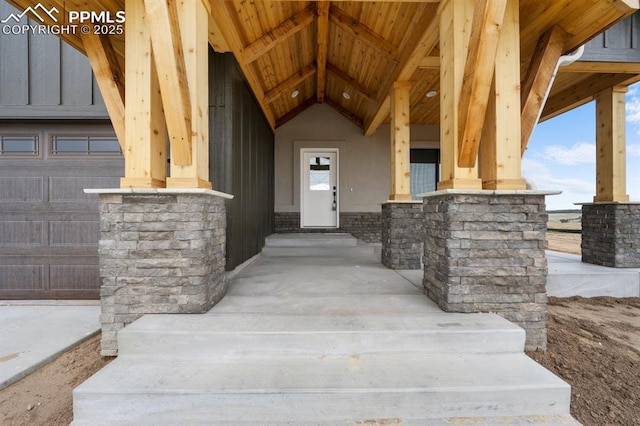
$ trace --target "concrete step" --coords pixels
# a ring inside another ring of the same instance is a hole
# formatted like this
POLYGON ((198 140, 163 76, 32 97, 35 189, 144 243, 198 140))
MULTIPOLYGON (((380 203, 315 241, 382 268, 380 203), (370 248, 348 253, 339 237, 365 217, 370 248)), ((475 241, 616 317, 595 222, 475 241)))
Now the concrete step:
POLYGON ((344 233, 293 233, 289 234, 274 234, 266 238, 266 246, 269 247, 353 247, 357 246, 357 239, 350 234, 344 233))
POLYGON ((320 420, 324 422, 354 422, 381 419, 416 422, 455 417, 483 417, 565 415, 569 412, 570 390, 568 385, 523 354, 493 354, 489 355, 435 354, 419 355, 355 354, 348 356, 297 356, 244 360, 210 360, 174 359, 163 363, 120 357, 74 390, 74 414, 77 424, 96 424, 103 421, 112 424, 227 424, 234 422, 261 424, 298 424, 320 420))
POLYGON ((193 358, 234 359, 307 355, 330 356, 357 353, 402 353, 406 354, 433 353, 515 353, 524 351, 525 331, 495 314, 407 314, 402 316, 394 315, 324 315, 320 314, 284 315, 235 313, 218 314, 204 315, 147 315, 121 331, 117 337, 120 356, 148 357, 148 359, 193 358))
POLYGON ((241 295, 233 295, 227 294, 224 299, 215 306, 214 312, 218 313, 229 312, 297 314, 320 314, 331 315, 354 314, 399 314, 432 312, 437 313, 443 312, 432 301, 425 296, 417 296, 413 294, 391 294, 331 295, 299 295, 270 293, 272 295, 256 297, 241 295))

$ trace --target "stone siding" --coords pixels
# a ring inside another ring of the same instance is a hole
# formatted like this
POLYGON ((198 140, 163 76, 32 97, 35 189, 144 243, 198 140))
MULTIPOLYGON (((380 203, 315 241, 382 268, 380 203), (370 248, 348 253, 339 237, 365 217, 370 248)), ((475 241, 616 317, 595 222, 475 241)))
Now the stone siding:
POLYGON ((102 355, 117 355, 117 331, 146 313, 205 313, 222 298, 226 290, 225 255, 225 203, 223 198, 207 194, 100 194, 100 237, 99 246, 101 290, 102 355))
POLYGON ((369 243, 379 243, 381 240, 381 214, 377 212, 354 212, 356 213, 344 212, 340 213, 340 228, 300 228, 300 212, 275 212, 275 233, 314 233, 337 232, 346 232, 363 241, 369 243))
POLYGON ((396 270, 418 270, 422 268, 421 260, 423 248, 423 208, 422 203, 410 202, 405 203, 399 202, 390 202, 382 205, 382 241, 381 263, 388 268, 396 270))
POLYGON ((595 204, 582 205, 582 262, 605 266, 622 268, 629 267, 640 268, 640 204, 634 203, 599 203, 595 204))
POLYGON ((451 190, 438 192, 424 199, 425 227, 424 264, 424 292, 446 312, 494 312, 526 329, 526 349, 546 349, 547 297, 546 293, 547 263, 545 255, 547 218, 544 193, 533 191, 460 191, 451 190))

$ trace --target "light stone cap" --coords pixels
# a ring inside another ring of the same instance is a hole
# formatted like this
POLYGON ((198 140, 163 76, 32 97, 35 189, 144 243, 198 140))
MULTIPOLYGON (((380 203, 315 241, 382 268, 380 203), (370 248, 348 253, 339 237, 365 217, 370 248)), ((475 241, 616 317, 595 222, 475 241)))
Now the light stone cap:
POLYGON ((83 191, 88 194, 98 194, 125 195, 138 194, 142 195, 165 194, 169 195, 174 194, 196 194, 209 195, 227 199, 234 199, 233 195, 209 189, 201 188, 108 188, 104 189, 92 188, 88 188, 83 191))
POLYGON ((422 204, 422 201, 420 200, 388 200, 381 204, 422 204))
POLYGON ((423 198, 452 194, 450 195, 502 195, 506 196, 511 195, 539 195, 541 196, 558 195, 562 193, 562 191, 556 190, 546 190, 548 191, 540 190, 489 190, 467 189, 446 189, 420 194, 416 196, 423 198))
POLYGON ((640 205, 640 201, 601 201, 599 202, 590 202, 578 203, 574 203, 574 205, 578 206, 603 205, 611 204, 622 205, 640 205))

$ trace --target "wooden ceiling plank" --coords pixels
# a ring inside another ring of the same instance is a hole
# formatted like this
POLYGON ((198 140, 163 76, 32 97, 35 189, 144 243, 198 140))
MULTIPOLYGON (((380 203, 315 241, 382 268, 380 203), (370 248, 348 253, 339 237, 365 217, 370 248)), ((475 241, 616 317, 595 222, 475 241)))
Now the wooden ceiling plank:
POLYGON ((92 32, 82 36, 83 45, 91 65, 107 109, 113 127, 119 142, 122 150, 124 151, 125 147, 124 143, 125 139, 125 77, 115 52, 112 47, 110 37, 106 35, 99 35, 92 32))
POLYGON ((275 128, 277 128, 283 125, 294 118, 301 113, 316 103, 316 96, 311 96, 302 102, 296 107, 277 119, 275 128))
POLYGON ((424 57, 428 56, 437 44, 439 36, 439 21, 431 16, 424 14, 415 28, 424 28, 423 33, 418 32, 417 41, 411 40, 407 40, 407 48, 403 50, 401 59, 399 64, 388 77, 385 84, 379 93, 382 93, 384 97, 380 98, 373 113, 365 122, 365 136, 372 136, 389 114, 391 104, 390 99, 388 94, 394 81, 409 81, 419 66, 424 57), (426 26, 424 21, 429 22, 426 26))
POLYGON ((507 0, 481 0, 476 3, 463 82, 459 104, 459 135, 458 146, 459 152, 458 167, 474 167, 476 163, 488 104, 492 80, 493 80, 500 33, 505 14, 507 0))
POLYGON ((148 18, 147 22, 149 28, 156 66, 172 152, 172 161, 178 165, 188 165, 192 164, 191 147, 191 101, 188 85, 188 81, 178 18, 177 6, 174 0, 144 0, 145 8, 148 18))
POLYGON ((264 98, 264 102, 268 104, 272 102, 279 97, 290 90, 316 73, 316 66, 312 64, 308 65, 301 70, 295 73, 278 85, 269 91, 265 93, 264 98))
POLYGON ((316 95, 318 103, 323 103, 326 89, 328 50, 329 24, 329 17, 330 1, 319 1, 317 4, 317 57, 316 61, 317 65, 317 74, 316 95))
POLYGON ((283 22, 243 49, 243 54, 246 63, 251 63, 277 45, 301 30, 315 19, 315 11, 313 7, 309 6, 283 22))
POLYGON ((356 125, 361 128, 363 127, 363 121, 362 119, 345 108, 337 102, 332 99, 327 97, 325 100, 326 103, 356 125))
POLYGON ((374 95, 370 94, 368 89, 347 73, 331 63, 327 63, 327 68, 328 72, 332 74, 336 77, 341 80, 348 85, 353 89, 360 95, 366 99, 370 102, 376 102, 377 100, 374 95))
POLYGON ((233 22, 234 22, 231 13, 228 8, 228 2, 217 2, 215 8, 212 8, 212 17, 215 23, 222 33, 236 59, 264 114, 272 130, 276 129, 276 121, 272 110, 268 104, 264 102, 264 90, 256 74, 250 65, 246 63, 242 54, 243 44, 238 31, 233 22))
POLYGON ((346 14, 336 7, 330 6, 329 20, 354 37, 365 43, 371 48, 384 55, 393 62, 398 62, 399 53, 397 47, 389 42, 381 36, 362 24, 356 19, 346 14))
POLYGON ((438 56, 428 56, 424 58, 423 59, 419 65, 419 69, 434 70, 438 70, 440 67, 440 57, 438 56))
POLYGON ((553 75, 557 68, 558 61, 564 50, 568 35, 560 26, 554 26, 544 33, 538 42, 524 80, 521 92, 521 153, 524 154, 530 138, 536 125, 551 85, 553 81, 553 75))

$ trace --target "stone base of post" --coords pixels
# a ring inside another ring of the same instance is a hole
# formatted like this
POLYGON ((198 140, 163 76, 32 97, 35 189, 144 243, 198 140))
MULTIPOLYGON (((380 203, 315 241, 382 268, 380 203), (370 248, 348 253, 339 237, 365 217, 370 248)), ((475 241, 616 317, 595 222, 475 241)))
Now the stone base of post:
POLYGON ((546 284, 548 268, 545 255, 547 219, 544 197, 554 192, 514 190, 442 190, 427 195, 424 199, 424 292, 446 312, 494 312, 524 328, 526 332, 526 350, 545 349, 547 337, 546 330, 547 306, 546 284))
POLYGON ((381 261, 383 265, 390 269, 399 270, 421 269, 421 261, 423 238, 422 233, 423 215, 421 202, 390 201, 382 205, 381 232, 381 240, 382 244, 381 261))
POLYGON ((115 189, 111 190, 86 190, 87 193, 99 193, 100 225, 99 254, 101 285, 101 294, 102 356, 117 356, 117 332, 144 314, 171 313, 206 313, 226 292, 225 254, 226 226, 225 199, 232 196, 205 189, 115 189))
POLYGON ((624 268, 630 267, 635 268, 640 267, 640 203, 600 203, 586 204, 582 206, 582 262, 605 266, 624 268))

